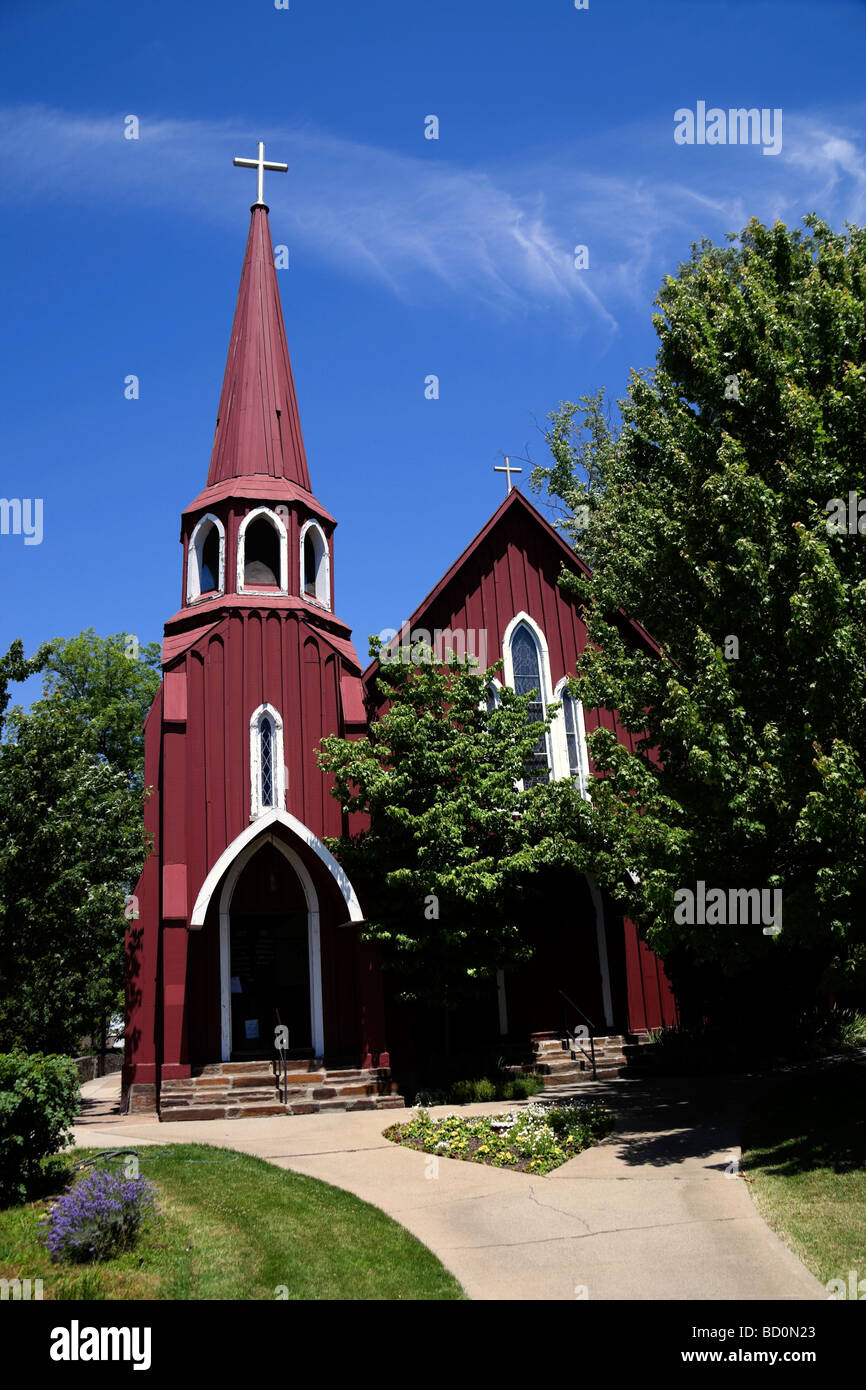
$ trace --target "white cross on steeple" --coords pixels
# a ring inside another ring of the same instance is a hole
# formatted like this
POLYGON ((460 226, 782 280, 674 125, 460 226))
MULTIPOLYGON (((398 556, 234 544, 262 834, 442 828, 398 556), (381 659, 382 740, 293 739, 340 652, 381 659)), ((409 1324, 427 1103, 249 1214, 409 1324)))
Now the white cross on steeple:
POLYGON ((494 466, 494 471, 506 472, 507 476, 507 492, 510 493, 514 486, 511 480, 511 473, 522 473, 522 468, 514 467, 511 466, 509 456, 505 456, 505 466, 494 466))
POLYGON ((264 170, 279 172, 288 172, 288 164, 264 160, 264 142, 258 142, 258 157, 254 159, 235 157, 233 163, 236 167, 255 168, 258 172, 257 200, 254 206, 266 207, 264 200, 264 170))

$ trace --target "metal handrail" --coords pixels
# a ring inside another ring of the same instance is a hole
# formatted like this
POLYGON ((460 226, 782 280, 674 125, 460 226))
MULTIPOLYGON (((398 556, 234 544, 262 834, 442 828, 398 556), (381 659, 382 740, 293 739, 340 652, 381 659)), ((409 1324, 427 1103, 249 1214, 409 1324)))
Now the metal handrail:
POLYGON ((592 1074, 593 1080, 597 1081, 597 1073, 594 1043, 595 1029, 594 1023, 572 999, 561 989, 557 991, 561 996, 585 1021, 589 1028, 590 1053, 588 1054, 578 1041, 576 1034, 570 1035, 575 1046, 586 1057, 591 1061, 592 1074))
MULTIPOLYGON (((288 1102, 287 1091, 288 1087, 287 1076, 287 1051, 281 1042, 276 1048, 279 1057, 278 1070, 278 1075, 282 1073, 281 1100, 288 1110, 288 1102)), ((279 1026, 280 1022, 279 1011, 275 1008, 275 1015, 279 1026)))
POLYGON ((595 1026, 591 1019, 583 1012, 565 992, 560 989, 558 992, 585 1021, 589 1026, 591 1031, 595 1032, 595 1026))

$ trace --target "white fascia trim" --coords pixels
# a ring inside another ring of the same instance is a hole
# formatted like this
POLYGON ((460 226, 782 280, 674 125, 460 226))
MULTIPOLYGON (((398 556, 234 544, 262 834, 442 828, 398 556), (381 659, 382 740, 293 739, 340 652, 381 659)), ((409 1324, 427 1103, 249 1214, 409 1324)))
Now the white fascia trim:
POLYGON ((261 770, 259 723, 262 715, 268 715, 273 727, 272 769, 277 810, 285 806, 285 768, 283 730, 283 722, 277 709, 265 701, 253 712, 250 722, 250 820, 257 819, 274 808, 270 806, 264 807, 262 803, 261 770))
POLYGON ((611 1029, 614 1023, 611 990, 610 973, 606 937, 605 918, 602 894, 593 876, 585 875, 592 899, 596 920, 597 943, 601 976, 603 1002, 606 1028, 611 1029))
POLYGON ((246 530, 250 523, 260 516, 266 517, 278 532, 280 561, 280 595, 288 595, 288 539, 286 527, 275 511, 263 505, 246 514, 239 528, 237 550, 237 593, 264 596, 273 596, 273 590, 261 590, 245 587, 243 582, 245 551, 245 538, 246 530))
POLYGON ((190 921, 190 929, 202 929, 212 895, 226 871, 249 844, 275 826, 282 826, 306 844, 316 855, 334 879, 347 907, 350 921, 363 921, 363 915, 354 888, 345 872, 326 848, 310 829, 287 811, 275 808, 265 815, 259 817, 241 832, 222 854, 208 874, 199 891, 190 921))
POLYGON ((207 597, 211 598, 223 595, 225 587, 225 527, 217 516, 208 512, 199 519, 191 534, 187 554, 187 603, 191 604, 202 599, 201 586, 201 552, 203 548, 205 537, 201 537, 201 546, 198 542, 199 534, 205 523, 211 523, 216 527, 219 537, 218 586, 216 593, 208 592, 207 597))
POLYGON ((313 601, 330 611, 331 607, 330 548, 322 526, 314 519, 308 519, 301 528, 299 544, 299 583, 300 597, 308 602, 313 601), (306 535, 312 528, 317 532, 321 543, 316 569, 316 589, 314 598, 305 592, 305 572, 304 549, 306 535))

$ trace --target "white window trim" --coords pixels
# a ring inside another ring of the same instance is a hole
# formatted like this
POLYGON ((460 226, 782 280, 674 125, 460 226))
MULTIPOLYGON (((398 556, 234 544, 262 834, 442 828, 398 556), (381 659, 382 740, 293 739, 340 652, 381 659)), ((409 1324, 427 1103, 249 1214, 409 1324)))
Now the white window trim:
POLYGON ((265 702, 254 711, 250 721, 250 821, 276 810, 285 809, 285 780, 283 722, 276 708, 265 702), (260 737, 259 724, 262 716, 267 716, 272 725, 272 757, 275 804, 264 806, 262 802, 260 737))
MULTIPOLYGON (((578 784, 581 796, 586 800, 590 799, 588 788, 590 779, 590 773, 583 705, 579 699, 572 697, 576 712, 576 730, 578 742, 579 764, 579 777, 578 784)), ((561 768, 560 777, 565 778, 571 777, 568 750, 564 706, 555 719, 552 730, 557 759, 561 768)), ((559 681, 554 692, 554 700, 562 704, 564 696, 568 694, 567 688, 569 677, 565 676, 559 681)))
POLYGON ((331 611, 330 548, 322 526, 314 519, 310 519, 301 527, 299 545, 299 561, 300 597, 306 601, 314 603, 331 611), (322 547, 321 559, 317 565, 315 598, 305 592, 305 560, 304 555, 306 534, 311 530, 317 531, 322 547))
MULTIPOLYGON (((527 626, 535 639, 538 652, 541 689, 539 693, 544 706, 545 717, 553 699, 548 646, 542 629, 528 613, 522 611, 513 617, 507 626, 503 638, 504 684, 514 690, 514 675, 511 645, 514 634, 520 625, 527 626)), ((551 728, 546 734, 547 757, 552 779, 557 780, 562 776, 561 767, 561 760, 557 755, 557 745, 551 728)), ((567 771, 567 755, 565 765, 567 771)))
MULTIPOLYGON (((501 703, 501 692, 503 688, 503 684, 496 677, 492 677, 488 684, 487 690, 493 692, 495 700, 494 708, 498 708, 501 703)), ((487 709, 486 697, 478 708, 487 709)))
POLYGON ((270 508, 262 506, 247 513, 239 527, 237 551, 237 593, 266 596, 273 595, 274 591, 245 587, 243 581, 245 561, 245 537, 248 526, 258 517, 266 517, 277 531, 279 539, 280 571, 280 579, 279 594, 288 595, 288 540, 286 528, 281 518, 270 508))
POLYGON ((191 534, 187 554, 187 603, 191 604, 205 599, 224 595, 225 586, 225 528, 219 518, 211 513, 207 513, 198 520, 191 534), (219 538, 218 584, 217 590, 202 594, 201 579, 202 551, 206 537, 200 534, 206 523, 211 523, 216 527, 219 538))

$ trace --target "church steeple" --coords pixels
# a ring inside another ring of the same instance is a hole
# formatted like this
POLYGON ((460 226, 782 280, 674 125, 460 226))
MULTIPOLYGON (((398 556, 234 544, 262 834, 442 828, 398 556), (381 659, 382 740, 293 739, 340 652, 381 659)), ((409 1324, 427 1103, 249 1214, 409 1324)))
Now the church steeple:
POLYGON ((312 493, 285 331, 263 187, 264 169, 285 171, 288 166, 265 161, 261 142, 257 160, 235 159, 235 164, 258 170, 258 199, 253 205, 206 487, 182 513, 181 538, 184 548, 182 611, 167 624, 166 634, 176 621, 209 621, 214 608, 231 605, 301 611, 313 626, 328 623, 344 627, 334 615, 334 519, 312 493))
POLYGON ((309 475, 275 269, 267 206, 260 202, 252 206, 250 227, 227 359, 207 484, 208 488, 228 480, 258 474, 285 479, 311 492, 309 475))

